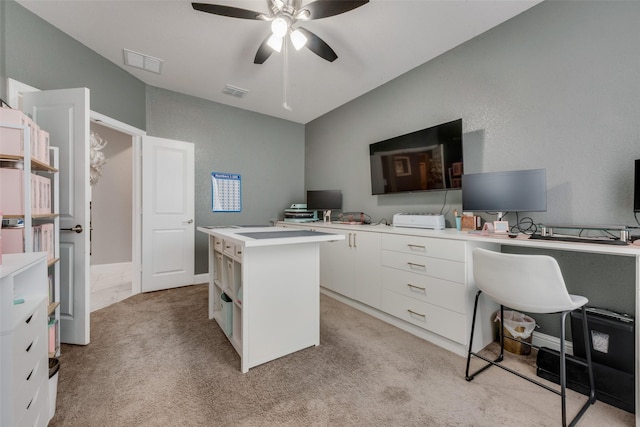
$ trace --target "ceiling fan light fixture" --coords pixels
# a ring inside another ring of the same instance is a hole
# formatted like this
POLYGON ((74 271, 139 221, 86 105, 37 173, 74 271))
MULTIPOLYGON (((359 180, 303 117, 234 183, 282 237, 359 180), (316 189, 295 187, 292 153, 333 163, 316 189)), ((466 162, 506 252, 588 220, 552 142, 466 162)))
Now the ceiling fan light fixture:
POLYGON ((306 45, 307 41, 307 38, 300 30, 296 29, 295 30, 291 32, 290 38, 293 45, 296 50, 299 50, 306 45))
POLYGON ((283 37, 280 37, 274 34, 272 34, 269 38, 267 42, 267 45, 277 52, 281 52, 283 41, 283 37))
POLYGON ((287 33, 289 29, 289 24, 285 19, 281 17, 278 17, 273 20, 271 24, 271 28, 273 35, 281 38, 285 36, 287 33))

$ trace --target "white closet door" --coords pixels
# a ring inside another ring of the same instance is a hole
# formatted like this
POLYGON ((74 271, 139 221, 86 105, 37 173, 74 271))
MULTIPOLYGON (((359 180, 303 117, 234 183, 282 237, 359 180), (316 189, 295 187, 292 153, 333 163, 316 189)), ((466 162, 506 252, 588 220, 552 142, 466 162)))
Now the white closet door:
POLYGON ((194 284, 194 242, 195 238, 194 209, 194 147, 192 143, 145 136, 142 145, 142 261, 142 291, 147 292, 194 284))

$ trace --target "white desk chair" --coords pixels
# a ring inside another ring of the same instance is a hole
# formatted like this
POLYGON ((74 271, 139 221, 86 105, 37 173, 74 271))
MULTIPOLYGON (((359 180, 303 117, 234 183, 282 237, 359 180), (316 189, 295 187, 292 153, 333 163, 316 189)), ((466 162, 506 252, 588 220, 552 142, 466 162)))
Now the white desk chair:
POLYGON ((471 381, 476 375, 492 366, 497 366, 561 396, 562 406, 562 425, 566 427, 566 370, 565 347, 565 326, 567 314, 577 309, 582 308, 583 329, 586 354, 586 362, 576 361, 587 366, 590 383, 590 392, 588 400, 569 424, 574 426, 591 404, 595 402, 595 390, 592 369, 590 344, 585 309, 588 299, 581 296, 569 295, 558 263, 554 258, 544 255, 531 255, 507 254, 476 248, 473 252, 473 271, 475 283, 479 290, 476 295, 466 371, 466 380, 471 381), (561 313, 560 360, 560 391, 500 364, 504 355, 504 322, 501 322, 502 330, 500 337, 501 350, 499 355, 494 361, 471 351, 479 297, 483 293, 501 305, 501 319, 504 319, 504 306, 529 313, 561 313), (472 355, 488 362, 474 373, 469 373, 470 362, 472 355))

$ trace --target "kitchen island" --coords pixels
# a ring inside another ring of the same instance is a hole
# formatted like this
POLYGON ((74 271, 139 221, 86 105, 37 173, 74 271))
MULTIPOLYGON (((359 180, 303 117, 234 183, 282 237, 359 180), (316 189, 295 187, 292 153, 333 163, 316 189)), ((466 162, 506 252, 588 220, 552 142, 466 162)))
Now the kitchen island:
POLYGON ((344 240, 344 235, 330 233, 266 226, 262 227, 198 227, 198 230, 209 235, 209 318, 216 320, 241 358, 241 370, 244 374, 251 368, 305 348, 319 345, 320 330, 319 317, 319 243, 329 241, 344 240))

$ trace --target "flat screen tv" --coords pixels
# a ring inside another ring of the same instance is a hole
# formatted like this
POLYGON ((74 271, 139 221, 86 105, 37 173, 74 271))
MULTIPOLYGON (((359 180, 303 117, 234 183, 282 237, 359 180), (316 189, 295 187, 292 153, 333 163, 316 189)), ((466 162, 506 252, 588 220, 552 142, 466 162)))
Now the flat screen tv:
POLYGON ((634 191, 634 212, 640 212, 640 159, 635 160, 635 170, 634 191))
POLYGON ((463 169, 462 119, 452 121, 375 143, 369 145, 372 194, 376 195, 396 193, 456 189, 460 188, 463 169))
POLYGON ((506 212, 544 212, 547 208, 546 168, 526 170, 505 171, 471 174, 463 174, 462 179, 462 211, 477 212, 491 212, 497 214, 499 221, 506 212))

